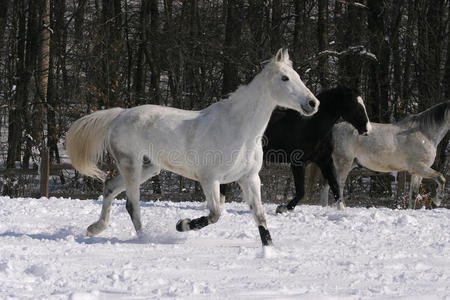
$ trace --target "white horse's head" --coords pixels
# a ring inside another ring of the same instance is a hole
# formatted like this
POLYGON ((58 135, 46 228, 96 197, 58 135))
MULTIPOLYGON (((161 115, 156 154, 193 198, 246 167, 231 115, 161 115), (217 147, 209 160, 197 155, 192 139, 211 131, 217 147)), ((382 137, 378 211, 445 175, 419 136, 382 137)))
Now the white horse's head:
POLYGON ((266 68, 269 68, 270 86, 270 90, 271 96, 275 103, 277 105, 298 111, 304 115, 309 116, 317 112, 320 103, 310 90, 305 86, 297 72, 292 67, 292 62, 290 61, 287 49, 286 50, 280 49, 266 68))

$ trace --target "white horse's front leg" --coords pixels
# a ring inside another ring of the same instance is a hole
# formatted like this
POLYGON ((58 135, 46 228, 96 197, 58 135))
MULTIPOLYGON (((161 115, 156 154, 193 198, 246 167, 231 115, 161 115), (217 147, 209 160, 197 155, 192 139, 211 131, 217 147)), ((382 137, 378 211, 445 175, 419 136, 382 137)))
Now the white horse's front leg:
POLYGON ((194 230, 198 230, 210 224, 216 223, 219 219, 221 214, 222 209, 221 200, 220 189, 220 185, 218 181, 201 181, 202 188, 206 198, 207 203, 207 207, 210 211, 209 215, 194 219, 182 219, 178 221, 176 225, 176 229, 181 232, 184 231, 194 230))
POLYGON ((261 184, 259 175, 256 173, 242 177, 238 182, 242 190, 244 199, 247 203, 252 211, 253 216, 258 227, 261 239, 263 246, 269 246, 273 244, 269 231, 267 227, 264 209, 261 202, 261 184))

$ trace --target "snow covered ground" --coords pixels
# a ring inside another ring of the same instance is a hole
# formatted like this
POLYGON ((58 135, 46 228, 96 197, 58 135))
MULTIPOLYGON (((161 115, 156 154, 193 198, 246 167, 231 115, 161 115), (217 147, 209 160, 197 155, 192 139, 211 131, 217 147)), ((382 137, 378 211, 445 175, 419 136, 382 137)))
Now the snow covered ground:
POLYGON ((450 299, 450 210, 404 210, 349 208, 344 212, 317 206, 299 206, 294 213, 279 216, 274 214, 275 205, 265 205, 270 230, 275 243, 275 248, 263 250, 256 226, 246 206, 241 203, 226 204, 224 214, 218 223, 195 232, 180 233, 175 230, 176 221, 181 218, 201 216, 206 212, 204 203, 143 202, 142 207, 144 227, 148 236, 144 239, 136 239, 123 201, 116 201, 113 207, 111 225, 101 236, 93 238, 85 236, 85 228, 98 217, 102 202, 64 199, 13 199, 4 196, 0 201, 0 299, 189 299, 400 299, 450 299))

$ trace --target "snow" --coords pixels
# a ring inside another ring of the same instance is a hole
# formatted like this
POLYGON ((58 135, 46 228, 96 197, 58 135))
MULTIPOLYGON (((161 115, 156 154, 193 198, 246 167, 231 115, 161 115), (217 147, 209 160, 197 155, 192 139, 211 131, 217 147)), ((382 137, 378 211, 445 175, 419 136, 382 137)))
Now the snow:
POLYGON ((145 233, 145 238, 137 238, 125 208, 125 201, 116 201, 113 206, 110 227, 98 237, 90 238, 85 235, 86 227, 98 218, 102 202, 94 200, 11 198, 0 196, 0 299, 239 299, 450 299, 450 210, 393 210, 382 208, 347 208, 344 212, 317 206, 300 206, 291 214, 275 215, 275 204, 265 204, 268 223, 275 245, 271 248, 261 247, 257 229, 247 208, 243 203, 226 203, 223 215, 218 223, 198 231, 178 233, 175 229, 177 219, 200 216, 206 213, 204 203, 182 202, 141 202, 145 233))

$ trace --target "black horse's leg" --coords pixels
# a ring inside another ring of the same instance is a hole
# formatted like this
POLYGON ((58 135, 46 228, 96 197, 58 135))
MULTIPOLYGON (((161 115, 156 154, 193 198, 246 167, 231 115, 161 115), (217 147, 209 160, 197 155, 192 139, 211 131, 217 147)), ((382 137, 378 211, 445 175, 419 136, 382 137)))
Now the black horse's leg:
POLYGON ((221 184, 220 187, 220 202, 222 206, 225 202, 226 198, 229 194, 231 190, 230 184, 221 184))
POLYGON ((296 193, 295 197, 286 205, 279 205, 276 210, 276 213, 282 213, 290 211, 292 211, 299 202, 304 196, 305 192, 304 188, 305 172, 305 166, 303 165, 297 165, 291 164, 291 169, 293 174, 296 193))

